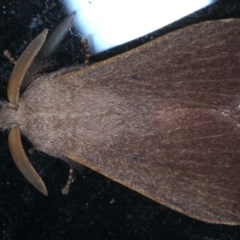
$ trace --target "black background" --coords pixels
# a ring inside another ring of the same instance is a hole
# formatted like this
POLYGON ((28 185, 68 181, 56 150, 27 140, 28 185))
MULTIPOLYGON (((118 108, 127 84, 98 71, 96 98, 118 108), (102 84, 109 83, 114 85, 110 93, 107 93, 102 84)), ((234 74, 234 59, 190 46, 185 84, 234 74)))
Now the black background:
MULTIPOLYGON (((177 213, 146 198, 89 170, 76 174, 76 179, 68 196, 63 196, 60 191, 66 180, 68 169, 67 165, 60 160, 51 158, 41 153, 37 153, 31 156, 31 159, 45 181, 50 193, 49 197, 44 197, 27 182, 14 165, 7 146, 7 132, 0 134, 0 240, 33 239, 37 240, 44 239, 103 239, 121 239, 178 240, 182 239, 189 240, 240 240, 240 227, 234 227, 208 224, 194 220, 177 213)), ((7 100, 6 93, 7 82, 13 67, 2 55, 3 50, 7 49, 11 51, 14 57, 18 57, 27 45, 42 29, 47 28, 53 29, 59 23, 66 13, 60 0, 33 1, 29 0, 22 1, 0 0, 0 100, 7 100)), ((124 51, 152 38, 186 25, 208 19, 216 19, 234 17, 240 17, 240 2, 236 1, 219 1, 212 6, 195 13, 159 31, 135 41, 92 58, 92 62, 111 56, 124 51)), ((60 66, 81 61, 83 54, 79 39, 70 35, 60 48, 55 58, 59 62, 60 66)))

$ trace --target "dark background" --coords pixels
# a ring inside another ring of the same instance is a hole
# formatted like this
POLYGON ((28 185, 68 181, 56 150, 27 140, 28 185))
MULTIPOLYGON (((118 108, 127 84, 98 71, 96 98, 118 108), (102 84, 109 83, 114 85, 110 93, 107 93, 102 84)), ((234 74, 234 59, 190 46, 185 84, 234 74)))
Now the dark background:
MULTIPOLYGON (((49 197, 44 197, 27 182, 14 165, 7 146, 7 132, 0 133, 0 240, 33 239, 37 240, 44 239, 92 239, 119 239, 178 240, 182 239, 189 240, 240 240, 240 227, 234 227, 208 224, 194 220, 177 213, 146 198, 89 170, 85 170, 82 174, 77 173, 75 181, 68 196, 61 195, 61 188, 65 183, 68 171, 67 165, 60 160, 51 158, 41 153, 35 153, 31 159, 46 183, 50 193, 49 197)), ((7 100, 6 93, 7 82, 13 67, 2 55, 3 50, 7 49, 11 51, 14 57, 18 57, 30 41, 43 29, 47 27, 53 29, 59 23, 66 13, 60 0, 35 1, 31 0, 20 1, 6 0, 0 0, 0 100, 7 100)), ((159 31, 140 39, 92 58, 92 62, 117 54, 150 39, 186 25, 208 19, 216 19, 234 17, 240 17, 240 0, 234 1, 219 1, 212 6, 195 13, 159 31)), ((80 40, 76 37, 70 35, 60 48, 55 58, 60 66, 75 63, 82 60, 83 53, 81 49, 80 40)))

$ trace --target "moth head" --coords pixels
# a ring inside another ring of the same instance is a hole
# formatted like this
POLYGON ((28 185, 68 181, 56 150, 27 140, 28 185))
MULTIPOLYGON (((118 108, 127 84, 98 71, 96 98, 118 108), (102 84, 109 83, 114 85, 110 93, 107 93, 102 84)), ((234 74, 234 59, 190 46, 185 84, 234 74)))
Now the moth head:
POLYGON ((18 111, 18 107, 20 95, 35 78, 31 77, 29 82, 28 76, 31 76, 31 69, 34 69, 34 65, 36 62, 36 56, 40 61, 50 56, 57 46, 62 40, 68 31, 73 22, 76 12, 73 12, 72 14, 65 18, 47 38, 48 33, 47 29, 43 30, 27 47, 21 55, 15 65, 8 83, 7 94, 9 102, 0 102, 0 129, 9 130, 8 142, 10 151, 13 159, 17 167, 27 180, 38 190, 45 195, 48 195, 46 187, 43 181, 30 162, 24 150, 21 139, 21 128, 20 124, 23 120, 18 111))
POLYGON ((11 129, 13 127, 17 125, 17 110, 15 106, 8 102, 1 102, 0 100, 0 129, 5 130, 11 129))

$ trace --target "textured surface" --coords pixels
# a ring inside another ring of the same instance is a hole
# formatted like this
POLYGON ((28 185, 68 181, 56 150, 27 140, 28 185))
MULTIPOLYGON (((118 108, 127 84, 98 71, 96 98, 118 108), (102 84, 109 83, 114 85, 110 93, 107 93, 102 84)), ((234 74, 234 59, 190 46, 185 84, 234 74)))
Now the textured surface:
MULTIPOLYGON (((13 164, 6 145, 6 135, 2 134, 1 139, 1 181, 0 185, 1 197, 0 210, 1 226, 0 232, 2 239, 51 239, 74 239, 78 238, 89 239, 110 239, 117 238, 131 239, 135 238, 142 239, 215 239, 220 240, 231 239, 235 240, 239 239, 240 231, 238 227, 224 227, 201 223, 184 217, 161 206, 108 180, 88 171, 78 176, 69 196, 65 197, 60 195, 59 190, 64 181, 63 176, 67 171, 62 163, 41 155, 36 155, 32 157, 39 171, 52 187, 52 194, 47 200, 34 190, 23 178, 13 164)), ((1 32, 5 33, 1 38, 1 51, 7 48, 17 55, 23 51, 25 39, 25 45, 34 37, 42 26, 29 30, 29 26, 33 16, 41 20, 45 19, 45 27, 49 26, 52 22, 59 23, 59 14, 52 14, 61 9, 54 1, 48 1, 44 4, 36 2, 17 5, 7 1, 1 7, 1 32)), ((229 5, 219 4, 210 11, 206 11, 201 14, 195 14, 192 21, 201 20, 205 18, 238 16, 237 3, 229 5)), ((1 97, 6 100, 6 83, 12 67, 5 60, 1 59, 1 97)), ((187 23, 191 22, 188 17, 187 23)))

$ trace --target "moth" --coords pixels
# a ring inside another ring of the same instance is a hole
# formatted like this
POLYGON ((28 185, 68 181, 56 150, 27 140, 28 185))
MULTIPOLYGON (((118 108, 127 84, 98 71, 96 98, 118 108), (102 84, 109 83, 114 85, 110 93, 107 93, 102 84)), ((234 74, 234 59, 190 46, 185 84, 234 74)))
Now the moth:
POLYGON ((33 70, 40 58, 46 58, 66 32, 72 21, 74 15, 70 15, 47 39, 48 30, 45 30, 34 39, 18 59, 9 80, 7 92, 9 102, 1 102, 0 115, 0 128, 9 131, 9 147, 14 161, 21 172, 36 189, 47 196, 47 190, 43 181, 29 161, 21 141, 21 134, 27 137, 36 149, 49 155, 62 159, 68 163, 81 164, 163 205, 193 218, 212 223, 235 225, 240 225, 240 47, 240 19, 232 19, 208 21, 191 25, 157 38, 122 54, 87 66, 70 67, 36 77, 33 70))

